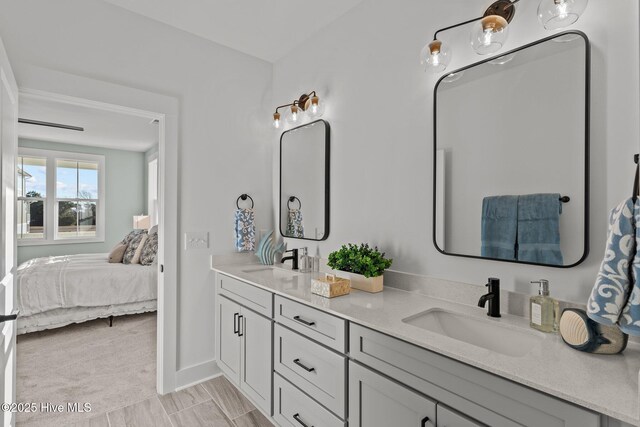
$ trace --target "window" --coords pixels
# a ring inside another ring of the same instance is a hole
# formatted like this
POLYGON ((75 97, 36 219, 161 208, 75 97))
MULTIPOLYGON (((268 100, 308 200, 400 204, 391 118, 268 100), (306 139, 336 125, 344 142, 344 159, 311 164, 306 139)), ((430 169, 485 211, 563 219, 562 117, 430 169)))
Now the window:
POLYGON ((17 187, 16 191, 18 200, 17 207, 17 239, 43 239, 45 231, 44 226, 44 219, 47 189, 46 186, 46 158, 38 157, 27 157, 19 156, 17 159, 17 187))
POLYGON ((70 153, 36 149, 20 148, 17 169, 18 221, 17 232, 19 245, 33 245, 88 242, 97 242, 104 241, 104 163, 104 156, 70 153))

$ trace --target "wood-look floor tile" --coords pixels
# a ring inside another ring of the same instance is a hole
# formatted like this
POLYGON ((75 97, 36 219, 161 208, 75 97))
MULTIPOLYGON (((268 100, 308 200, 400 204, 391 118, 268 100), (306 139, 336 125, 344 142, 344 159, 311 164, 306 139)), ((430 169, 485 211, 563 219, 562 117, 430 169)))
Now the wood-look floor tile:
POLYGON ((256 409, 244 415, 233 420, 237 427, 274 427, 273 423, 266 418, 260 411, 256 409))
POLYGON ((85 420, 83 420, 70 424, 69 423, 69 427, 110 427, 109 424, 108 418, 106 413, 102 413, 102 414, 91 416, 85 420))
POLYGON ((175 392, 169 393, 165 395, 158 396, 164 408, 169 415, 203 402, 211 400, 211 396, 207 393, 201 385, 197 385, 175 392))
POLYGON ((213 399, 229 418, 233 420, 255 409, 249 400, 236 389, 234 385, 229 382, 225 377, 219 376, 202 384, 206 391, 211 395, 213 399))
POLYGON ((162 405, 157 397, 153 397, 144 401, 122 408, 109 412, 108 417, 111 427, 172 427, 171 422, 166 414, 162 405))
POLYGON ((178 412, 170 416, 172 424, 176 427, 233 427, 233 423, 229 420, 220 408, 212 399, 178 412))

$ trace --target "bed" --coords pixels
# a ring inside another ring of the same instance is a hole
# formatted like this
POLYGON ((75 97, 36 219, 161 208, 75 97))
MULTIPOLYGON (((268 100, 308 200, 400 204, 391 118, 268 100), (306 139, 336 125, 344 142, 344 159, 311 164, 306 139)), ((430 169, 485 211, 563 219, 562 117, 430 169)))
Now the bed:
POLYGON ((17 303, 20 314, 17 323, 18 334, 26 333, 56 328, 99 318, 156 311, 157 307, 157 265, 146 266, 138 264, 108 263, 108 254, 81 254, 32 259, 20 265, 17 271, 17 303))

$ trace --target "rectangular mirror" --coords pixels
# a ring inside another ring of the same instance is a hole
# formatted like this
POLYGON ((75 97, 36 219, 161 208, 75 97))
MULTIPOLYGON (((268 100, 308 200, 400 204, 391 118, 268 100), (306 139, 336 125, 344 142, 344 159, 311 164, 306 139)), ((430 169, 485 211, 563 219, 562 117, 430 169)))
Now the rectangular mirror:
POLYGON ((588 39, 583 33, 571 31, 559 34, 446 75, 436 84, 434 100, 434 243, 440 252, 451 255, 563 267, 575 266, 584 260, 588 253, 589 78, 590 58, 588 39))
POLYGON ((280 216, 279 220, 281 233, 283 237, 311 240, 326 240, 329 234, 329 173, 330 129, 329 123, 321 119, 311 123, 283 132, 280 142, 280 216))

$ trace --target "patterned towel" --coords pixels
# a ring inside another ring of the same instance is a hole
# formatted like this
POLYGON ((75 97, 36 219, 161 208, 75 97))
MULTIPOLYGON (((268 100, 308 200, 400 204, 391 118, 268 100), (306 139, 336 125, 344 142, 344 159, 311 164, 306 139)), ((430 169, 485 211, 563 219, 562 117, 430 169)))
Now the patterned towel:
POLYGON ((640 223, 640 202, 634 202, 630 197, 611 211, 609 221, 609 231, 604 258, 593 289, 587 305, 587 314, 593 320, 601 324, 610 325, 618 324, 624 332, 635 335, 640 335, 640 284, 636 282, 640 271, 640 255, 636 252, 640 242, 640 233, 637 229, 636 223, 640 223))
POLYGON ((251 209, 237 209, 235 213, 235 240, 236 250, 239 252, 250 252, 255 250, 255 240, 256 236, 255 229, 255 212, 251 209))
POLYGON ((287 226, 286 235, 289 237, 304 238, 304 233, 303 216, 301 210, 297 209, 289 209, 287 220, 287 226))

